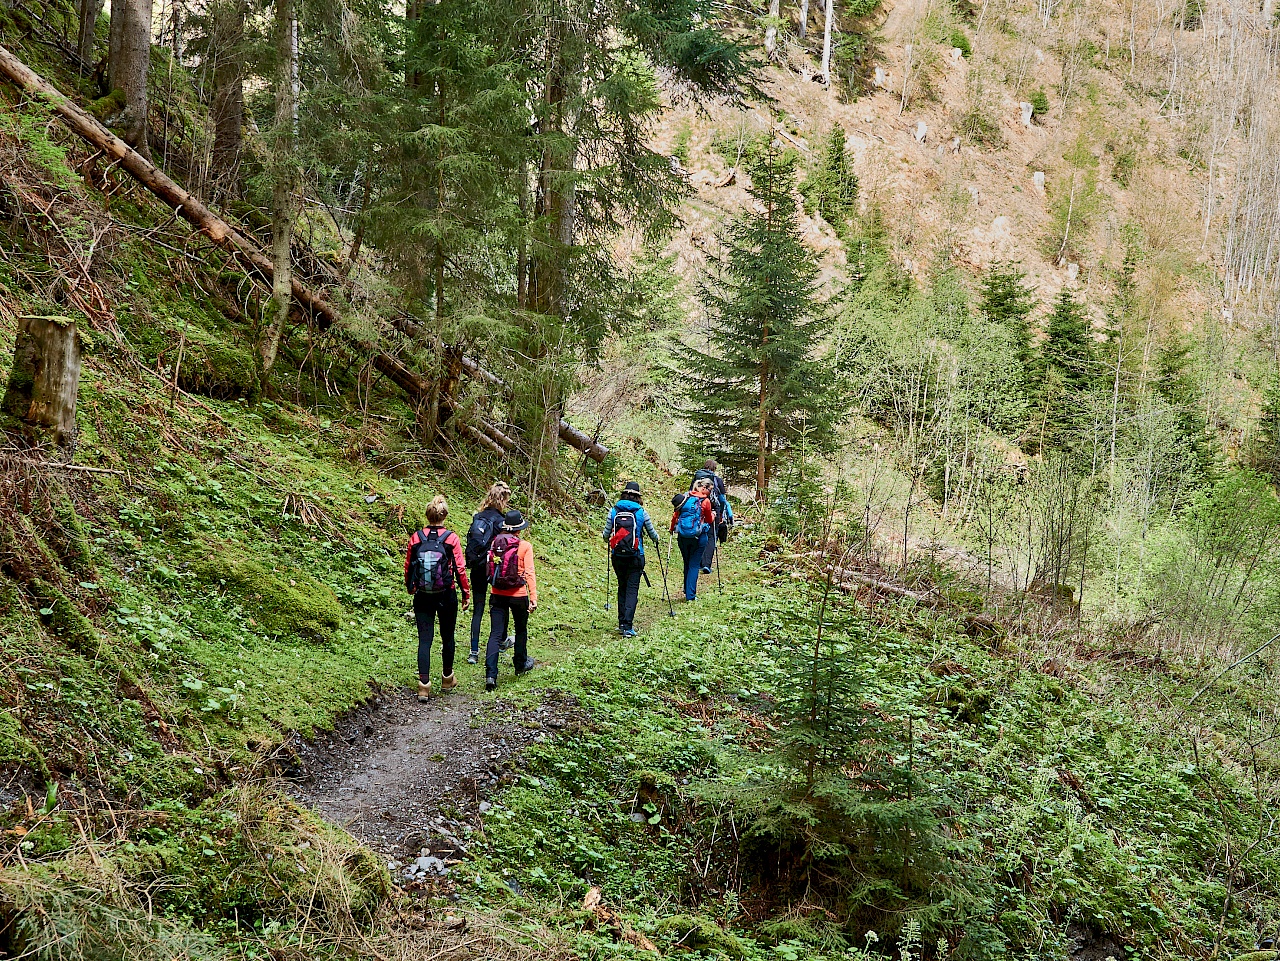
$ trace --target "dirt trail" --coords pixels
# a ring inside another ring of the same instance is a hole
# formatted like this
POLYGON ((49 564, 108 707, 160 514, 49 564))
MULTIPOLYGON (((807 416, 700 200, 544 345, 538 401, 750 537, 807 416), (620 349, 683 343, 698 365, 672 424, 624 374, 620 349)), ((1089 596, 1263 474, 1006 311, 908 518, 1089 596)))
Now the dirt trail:
POLYGON ((522 749, 577 723, 576 700, 549 698, 536 709, 520 710, 501 700, 484 704, 458 691, 420 705, 408 688, 376 696, 337 723, 334 731, 296 747, 300 766, 292 772, 292 795, 384 856, 401 872, 407 864, 408 876, 442 872, 447 863, 466 854, 467 838, 487 806, 486 798, 510 775, 513 757, 522 749), (428 867, 414 860, 438 857, 428 867))

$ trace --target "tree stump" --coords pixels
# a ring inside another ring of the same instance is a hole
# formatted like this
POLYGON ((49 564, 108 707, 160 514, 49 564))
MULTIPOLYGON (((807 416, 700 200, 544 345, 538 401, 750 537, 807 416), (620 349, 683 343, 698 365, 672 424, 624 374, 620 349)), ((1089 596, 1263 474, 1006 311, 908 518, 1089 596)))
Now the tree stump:
POLYGON ((1 408, 5 413, 23 422, 28 428, 32 440, 37 443, 48 441, 65 450, 73 450, 76 436, 76 406, 81 363, 81 337, 73 319, 59 316, 20 316, 11 372, 1 408))

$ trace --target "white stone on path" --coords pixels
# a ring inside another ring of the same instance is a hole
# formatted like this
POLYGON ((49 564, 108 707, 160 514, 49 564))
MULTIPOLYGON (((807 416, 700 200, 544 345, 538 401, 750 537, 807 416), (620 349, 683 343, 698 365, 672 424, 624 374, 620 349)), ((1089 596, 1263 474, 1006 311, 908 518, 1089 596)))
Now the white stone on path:
POLYGON ((887 76, 883 67, 877 66, 874 73, 874 85, 879 88, 883 89, 887 88, 887 76))
POLYGON ((1042 171, 1035 171, 1033 174, 1033 182, 1037 190, 1043 193, 1045 189, 1045 173, 1042 171))
POLYGON ((1078 278, 1079 272, 1079 264, 1075 262, 1069 262, 1067 265, 1067 276, 1069 281, 1073 282, 1078 278))
POLYGON ((919 121, 917 124, 914 135, 916 141, 922 144, 925 142, 927 135, 927 124, 923 121, 919 121))
POLYGON ((1029 102, 1024 101, 1019 104, 1021 110, 1022 122, 1024 126, 1029 127, 1032 125, 1032 119, 1034 111, 1033 105, 1029 102))
POLYGON ((961 140, 959 136, 954 137, 951 143, 951 149, 952 153, 958 154, 960 152, 961 140))
POLYGON ((963 57, 963 51, 957 47, 953 47, 951 51, 951 56, 954 63, 959 63, 963 57))

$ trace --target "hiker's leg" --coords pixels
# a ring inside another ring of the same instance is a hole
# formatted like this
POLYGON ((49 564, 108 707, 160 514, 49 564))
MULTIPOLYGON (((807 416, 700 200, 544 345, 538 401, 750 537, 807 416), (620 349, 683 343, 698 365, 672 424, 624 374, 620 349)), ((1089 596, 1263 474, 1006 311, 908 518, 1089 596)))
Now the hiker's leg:
POLYGON ((620 616, 625 622, 623 626, 626 630, 634 630, 634 619, 638 601, 638 593, 644 566, 644 559, 637 558, 629 564, 626 574, 624 599, 620 601, 620 616))
POLYGON ((527 596, 511 598, 511 611, 514 622, 514 632, 515 640, 513 658, 517 673, 522 673, 529 668, 528 663, 529 659, 527 649, 528 642, 529 600, 527 596))
POLYGON ((479 644, 488 591, 487 570, 487 565, 482 563, 470 568, 470 575, 472 590, 472 601, 473 607, 471 621, 471 654, 479 654, 479 644))
POLYGON ((686 600, 693 600, 696 595, 696 588, 701 556, 701 546, 697 538, 680 535, 678 541, 683 561, 684 579, 684 593, 686 600))
POLYGON ((418 646, 417 661, 419 677, 422 683, 430 683, 430 656, 434 633, 435 608, 430 595, 420 591, 413 595, 413 607, 418 637, 418 646))
POLYGON ((625 613, 626 591, 626 579, 629 568, 629 561, 622 559, 613 559, 611 562, 615 576, 617 591, 617 612, 619 629, 623 631, 627 626, 625 613))
POLYGON ((490 599, 490 630, 486 653, 486 677, 497 677, 499 656, 502 642, 506 636, 510 598, 494 594, 490 599))
POLYGON ((702 554, 702 559, 701 566, 706 569, 712 568, 713 566, 717 542, 715 537, 713 527, 713 535, 707 538, 707 542, 702 554))
POLYGON ((458 611, 458 594, 453 591, 447 591, 440 594, 438 603, 440 624, 442 669, 443 675, 447 677, 453 673, 453 665, 455 654, 455 633, 458 611))
MULTIPOLYGON (((700 562, 702 558, 706 556, 708 548, 708 542, 714 540, 709 534, 703 533, 698 539, 696 550, 696 556, 700 562)), ((701 566, 695 566, 693 570, 693 581, 694 593, 696 597, 697 582, 702 569, 701 566)))

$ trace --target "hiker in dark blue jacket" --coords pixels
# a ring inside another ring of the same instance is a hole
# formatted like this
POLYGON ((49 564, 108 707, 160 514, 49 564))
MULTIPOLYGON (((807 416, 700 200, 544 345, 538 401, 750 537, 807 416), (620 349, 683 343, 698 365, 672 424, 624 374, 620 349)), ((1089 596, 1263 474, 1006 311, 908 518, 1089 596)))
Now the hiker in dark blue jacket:
POLYGON ((609 547, 612 566, 617 578, 618 630, 625 637, 635 637, 634 618, 638 600, 639 585, 645 569, 644 536, 648 536, 657 547, 659 537, 650 517, 642 506, 642 496, 639 484, 633 481, 626 484, 617 503, 610 511, 602 532, 603 539, 609 547))
POLYGON ((709 457, 694 475, 694 483, 703 479, 710 480, 712 485, 711 496, 714 515, 713 527, 702 556, 701 573, 711 573, 718 543, 722 543, 727 539, 728 529, 734 522, 733 512, 727 496, 726 482, 717 474, 718 463, 709 457))

